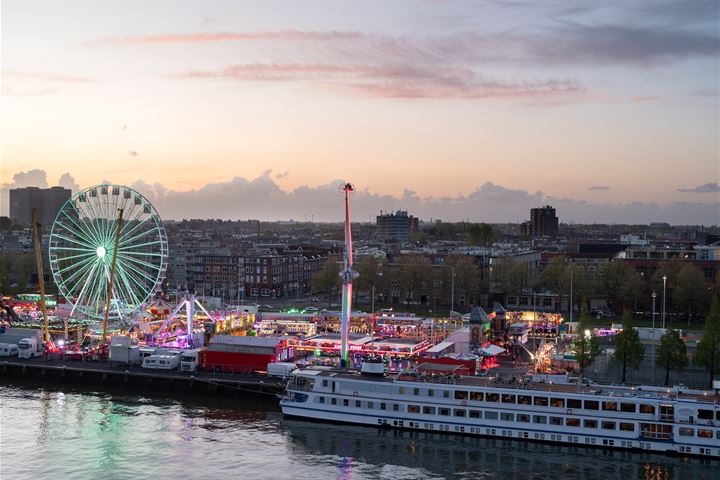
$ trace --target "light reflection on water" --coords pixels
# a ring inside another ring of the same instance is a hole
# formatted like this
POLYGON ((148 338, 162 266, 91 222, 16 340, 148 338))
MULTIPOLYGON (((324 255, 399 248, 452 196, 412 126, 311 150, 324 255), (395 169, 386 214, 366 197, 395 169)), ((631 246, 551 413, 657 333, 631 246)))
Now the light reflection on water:
POLYGON ((185 398, 181 401, 151 396, 71 390, 62 391, 2 385, 0 389, 0 479, 53 478, 161 479, 170 478, 327 479, 465 479, 560 478, 565 479, 720 479, 720 463, 640 453, 564 447, 515 441, 326 424, 286 419, 275 409, 268 411, 265 405, 242 400, 201 400, 185 398))

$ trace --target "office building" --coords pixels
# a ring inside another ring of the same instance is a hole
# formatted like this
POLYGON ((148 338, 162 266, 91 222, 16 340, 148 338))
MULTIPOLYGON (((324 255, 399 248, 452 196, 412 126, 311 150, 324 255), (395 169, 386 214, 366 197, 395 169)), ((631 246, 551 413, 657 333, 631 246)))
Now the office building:
POLYGON ((43 189, 36 187, 29 187, 10 189, 10 217, 17 222, 27 224, 31 224, 31 213, 32 209, 37 209, 37 219, 45 231, 50 230, 56 216, 66 201, 70 199, 72 194, 71 190, 63 187, 56 186, 51 188, 43 189))

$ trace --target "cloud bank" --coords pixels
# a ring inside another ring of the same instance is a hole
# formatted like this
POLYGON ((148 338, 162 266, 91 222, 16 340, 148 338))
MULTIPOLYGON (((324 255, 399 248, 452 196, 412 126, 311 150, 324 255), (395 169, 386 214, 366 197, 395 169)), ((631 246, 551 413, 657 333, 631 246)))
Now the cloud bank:
POLYGON ((682 188, 676 189, 680 192, 699 193, 716 193, 720 192, 720 185, 716 182, 707 183, 693 188, 682 188))
MULTIPOLYGON (((351 208, 355 221, 372 221, 380 211, 406 210, 424 220, 439 219, 450 221, 520 222, 527 219, 531 208, 546 204, 556 207, 561 222, 590 223, 621 223, 644 224, 655 222, 690 225, 720 225, 720 204, 714 203, 677 202, 662 205, 650 202, 634 202, 622 204, 594 203, 583 200, 553 197, 540 191, 532 192, 521 189, 512 189, 487 181, 468 194, 451 197, 422 197, 410 190, 406 190, 398 197, 373 193, 367 189, 360 188, 353 194, 351 208)), ((286 192, 274 180, 279 176, 268 170, 254 179, 236 177, 225 182, 211 183, 199 189, 187 191, 172 190, 160 183, 151 184, 140 180, 130 185, 151 200, 163 219, 204 218, 282 220, 341 221, 343 216, 342 196, 338 188, 346 182, 340 179, 318 186, 302 186, 286 192)), ((41 169, 16 174, 12 184, 3 185, 3 195, 12 187, 35 185, 47 187, 47 176, 41 169)), ((71 174, 64 174, 59 181, 64 186, 77 186, 71 174)))

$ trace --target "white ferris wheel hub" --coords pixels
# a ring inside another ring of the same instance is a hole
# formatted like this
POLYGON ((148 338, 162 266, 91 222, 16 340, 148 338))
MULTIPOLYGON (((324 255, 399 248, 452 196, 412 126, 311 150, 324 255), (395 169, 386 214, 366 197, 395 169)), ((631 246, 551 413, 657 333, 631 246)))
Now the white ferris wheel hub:
POLYGON ((97 256, 101 258, 105 257, 106 251, 105 247, 101 246, 99 246, 96 250, 97 256))

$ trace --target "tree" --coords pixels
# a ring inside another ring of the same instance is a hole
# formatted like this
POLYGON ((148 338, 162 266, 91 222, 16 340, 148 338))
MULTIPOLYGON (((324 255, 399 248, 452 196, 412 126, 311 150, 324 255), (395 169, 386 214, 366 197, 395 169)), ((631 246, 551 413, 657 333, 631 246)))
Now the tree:
POLYGON ((665 368, 666 375, 664 384, 666 387, 669 383, 669 375, 671 368, 682 369, 688 364, 687 351, 685 344, 677 331, 673 329, 669 329, 661 338, 659 347, 657 352, 656 363, 659 366, 665 368))
POLYGON ((432 264, 429 259, 421 255, 406 255, 401 258, 400 273, 399 277, 401 290, 405 292, 406 307, 417 296, 419 301, 422 290, 428 286, 426 283, 432 280, 432 264))
POLYGON ((578 326, 578 332, 572 347, 577 361, 581 371, 581 377, 584 376, 584 369, 592 364, 600 352, 600 347, 596 337, 592 335, 590 330, 591 320, 586 309, 581 314, 578 326))
POLYGON ((637 368, 644 357, 644 347, 640 341, 638 331, 634 328, 631 313, 626 310, 622 320, 623 330, 615 336, 615 352, 613 356, 614 360, 621 365, 622 373, 621 383, 625 383, 627 370, 637 368))
MULTIPOLYGON (((366 291, 370 297, 378 286, 379 278, 379 270, 381 262, 374 255, 366 255, 353 264, 353 268, 358 272, 359 276, 353 286, 356 292, 362 291, 366 291)), ((372 304, 372 298, 370 300, 372 304)))
POLYGON ((675 289, 673 293, 673 302, 677 307, 686 310, 688 319, 688 326, 690 326, 692 313, 696 312, 702 308, 707 296, 708 290, 707 285, 702 272, 693 265, 686 263, 680 270, 677 275, 677 280, 675 289))
POLYGON ((495 236, 492 226, 485 223, 477 224, 475 223, 468 226, 467 230, 468 244, 476 246, 489 246, 493 243, 495 236))
POLYGON ((517 261, 510 257, 504 257, 499 259, 491 267, 491 272, 493 283, 505 296, 506 304, 508 295, 518 295, 522 290, 531 286, 530 272, 526 263, 517 261))
POLYGON ((712 388, 715 372, 720 369, 720 303, 717 297, 714 297, 711 303, 710 309, 705 322, 702 339, 698 342, 694 359, 695 363, 708 369, 710 374, 709 381, 709 388, 712 388))
POLYGON ((328 308, 330 308, 335 288, 340 286, 340 278, 339 274, 341 267, 334 257, 329 257, 325 262, 323 268, 314 275, 311 280, 311 285, 312 289, 318 292, 327 292, 328 308))

